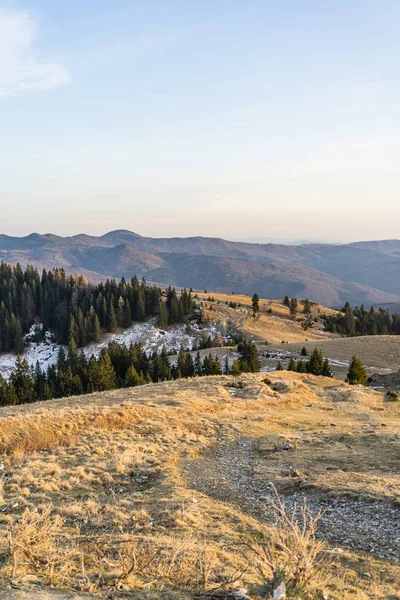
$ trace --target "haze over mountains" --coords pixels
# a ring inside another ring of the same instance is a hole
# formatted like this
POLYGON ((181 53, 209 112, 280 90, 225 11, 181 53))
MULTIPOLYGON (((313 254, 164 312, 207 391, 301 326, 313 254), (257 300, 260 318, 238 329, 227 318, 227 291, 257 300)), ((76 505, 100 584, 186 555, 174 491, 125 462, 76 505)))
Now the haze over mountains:
POLYGON ((0 259, 10 263, 20 262, 24 266, 30 263, 38 268, 64 267, 66 271, 84 273, 93 281, 112 276, 116 277, 136 275, 158 283, 224 292, 258 293, 261 297, 280 298, 285 295, 310 298, 324 305, 339 307, 347 300, 354 304, 379 305, 400 303, 400 240, 361 242, 340 245, 322 244, 285 245, 281 244, 260 244, 230 241, 217 238, 196 237, 180 238, 149 238, 124 230, 116 230, 99 237, 82 234, 70 237, 62 237, 51 234, 42 235, 35 233, 22 238, 0 235, 0 259))

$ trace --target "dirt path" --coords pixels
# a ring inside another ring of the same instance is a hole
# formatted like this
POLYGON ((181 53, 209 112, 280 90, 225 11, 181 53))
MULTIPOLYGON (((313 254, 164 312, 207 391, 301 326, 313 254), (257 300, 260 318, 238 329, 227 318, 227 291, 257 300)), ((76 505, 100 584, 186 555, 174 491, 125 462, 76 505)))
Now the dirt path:
MULTIPOLYGON (((331 499, 318 498, 318 493, 306 490, 281 497, 284 504, 289 511, 293 509, 295 503, 302 505, 305 497, 312 513, 316 514, 321 510, 325 511, 319 526, 320 536, 328 541, 330 545, 377 555, 382 558, 400 561, 400 508, 382 502, 368 502, 346 497, 331 499)), ((187 463, 184 468, 185 475, 191 487, 216 499, 238 505, 244 510, 256 516, 270 521, 273 515, 270 505, 274 502, 275 494, 268 481, 259 481, 253 476, 255 463, 259 457, 255 440, 241 438, 230 443, 221 439, 215 447, 200 459, 187 463)))

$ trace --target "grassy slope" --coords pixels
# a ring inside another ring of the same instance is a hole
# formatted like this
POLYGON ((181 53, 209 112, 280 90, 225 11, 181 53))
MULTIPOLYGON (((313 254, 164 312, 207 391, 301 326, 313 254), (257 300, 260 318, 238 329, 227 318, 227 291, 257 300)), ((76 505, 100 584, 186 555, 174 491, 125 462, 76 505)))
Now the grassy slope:
MULTIPOLYGON (((333 498, 346 498, 350 506, 361 500, 376 503, 384 510, 392 510, 399 498, 399 447, 400 403, 385 401, 382 394, 329 379, 289 373, 272 373, 272 387, 262 382, 263 374, 242 376, 243 387, 232 396, 230 377, 214 377, 171 382, 25 406, 0 408, 0 447, 7 476, 4 480, 1 519, 1 577, 19 582, 38 580, 55 585, 102 593, 116 586, 139 590, 136 598, 188 598, 199 580, 199 556, 211 585, 246 567, 248 555, 241 544, 259 539, 263 531, 273 531, 272 512, 268 500, 259 492, 260 482, 272 481, 285 499, 302 489, 311 502, 329 502, 333 498), (39 508, 51 511, 45 523, 29 524, 19 522, 25 510, 39 508), (11 529, 17 558, 14 569, 7 548, 11 529), (270 452, 274 445, 292 439, 292 449, 284 452, 270 452), (251 443, 250 464, 241 465, 240 458, 251 443), (50 530, 32 540, 32 536, 53 522, 55 541, 50 530), (295 480, 291 475, 290 466, 299 472, 295 480), (237 488, 243 474, 245 487, 237 488), (132 556, 136 556, 136 569, 132 568, 132 556), (256 497, 248 498, 250 487, 256 497), (217 449, 228 451, 222 456, 217 449)), ((393 595, 400 576, 400 567, 367 552, 368 541, 356 534, 356 549, 329 552, 329 583, 320 572, 315 582, 318 590, 328 589, 330 598, 397 598, 393 595)), ((252 565, 234 586, 246 585, 252 598, 259 598, 263 589, 252 565)), ((373 531, 379 550, 386 540, 373 531)), ((322 528, 328 538, 332 523, 325 521, 322 528)), ((333 527, 340 527, 340 512, 333 527)))
MULTIPOLYGON (((314 327, 306 331, 301 326, 303 304, 299 301, 299 309, 296 321, 290 318, 290 313, 288 308, 284 306, 282 301, 260 299, 260 313, 254 320, 252 316, 251 305, 251 298, 245 295, 231 294, 210 294, 199 295, 200 299, 204 301, 207 307, 212 307, 208 314, 211 319, 216 318, 231 320, 240 331, 247 336, 251 336, 258 341, 267 341, 273 344, 278 344, 283 341, 292 342, 302 342, 308 340, 325 340, 331 334, 322 333, 314 327), (225 305, 230 302, 240 304, 240 308, 232 309, 225 305), (207 302, 208 297, 214 298, 216 302, 207 302), (267 313, 270 308, 273 313, 267 313)), ((320 325, 323 314, 330 314, 336 312, 331 309, 315 304, 312 308, 312 318, 317 318, 320 325)))

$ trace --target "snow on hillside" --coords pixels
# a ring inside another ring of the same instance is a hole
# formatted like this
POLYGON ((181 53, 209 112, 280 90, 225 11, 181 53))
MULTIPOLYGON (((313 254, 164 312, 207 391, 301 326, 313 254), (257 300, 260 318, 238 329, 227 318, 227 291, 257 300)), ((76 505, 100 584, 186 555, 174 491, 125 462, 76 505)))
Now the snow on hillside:
MULTIPOLYGON (((111 341, 115 341, 120 344, 128 346, 132 343, 140 342, 144 350, 148 354, 161 351, 164 346, 169 354, 178 352, 181 345, 186 349, 192 349, 195 341, 201 333, 208 335, 214 335, 220 332, 214 324, 199 330, 198 325, 194 327, 193 333, 187 332, 186 325, 171 326, 166 331, 156 328, 156 318, 143 323, 138 323, 119 333, 106 334, 101 342, 88 345, 83 349, 88 358, 93 355, 97 357, 103 348, 108 346, 111 341)), ((57 361, 60 346, 54 342, 51 332, 44 332, 43 341, 38 343, 34 341, 36 328, 42 326, 34 325, 25 337, 27 344, 24 356, 30 366, 34 367, 38 361, 42 370, 47 370, 49 366, 54 365, 57 361)), ((0 374, 7 380, 15 366, 16 360, 15 354, 9 353, 0 355, 0 374)))

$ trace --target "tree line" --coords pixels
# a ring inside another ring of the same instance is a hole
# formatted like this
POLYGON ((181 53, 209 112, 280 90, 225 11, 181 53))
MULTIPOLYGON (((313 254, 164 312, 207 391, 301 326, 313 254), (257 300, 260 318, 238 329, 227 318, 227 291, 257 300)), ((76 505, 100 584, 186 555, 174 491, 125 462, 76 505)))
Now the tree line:
POLYGON ((114 332, 118 327, 127 328, 135 321, 143 321, 150 316, 157 316, 160 328, 164 328, 171 324, 183 322, 196 306, 191 294, 185 290, 178 295, 175 289, 170 287, 163 293, 159 287, 147 285, 144 279, 140 282, 135 275, 129 282, 122 278, 118 284, 114 278, 97 285, 90 284, 84 275, 67 275, 62 267, 43 271, 41 275, 34 267, 28 265, 24 271, 19 264, 12 266, 2 261, 0 265, 0 352, 14 351, 20 355, 24 349, 24 336, 36 321, 44 326, 36 330, 36 341, 40 341, 40 332, 49 330, 53 332, 58 343, 68 344, 72 352, 91 342, 99 342, 103 331, 114 332))
POLYGON ((176 362, 172 363, 164 347, 160 353, 146 354, 139 342, 128 346, 112 342, 96 356, 87 357, 83 351, 77 352, 66 351, 60 346, 57 362, 44 371, 38 363, 31 369, 26 360, 17 355, 16 366, 7 382, 0 374, 0 405, 12 405, 103 391, 189 377, 226 374, 238 375, 242 372, 254 372, 260 369, 256 347, 252 342, 242 341, 238 348, 239 356, 230 367, 227 356, 223 367, 217 357, 210 353, 202 359, 199 351, 195 354, 181 347, 176 362))
MULTIPOLYGON (((322 350, 315 348, 310 356, 309 360, 305 360, 301 359, 297 361, 292 357, 290 359, 286 370, 302 373, 308 373, 319 376, 333 377, 330 367, 329 360, 323 356, 322 350)), ((282 362, 278 361, 276 370, 283 370, 282 362)), ((306 356, 307 352, 304 346, 301 352, 302 356, 306 356)))
POLYGON ((337 333, 346 336, 385 335, 400 335, 400 314, 391 315, 389 311, 381 308, 376 310, 372 307, 367 311, 363 305, 352 308, 350 304, 347 302, 338 314, 325 317, 325 329, 333 333, 337 333))

